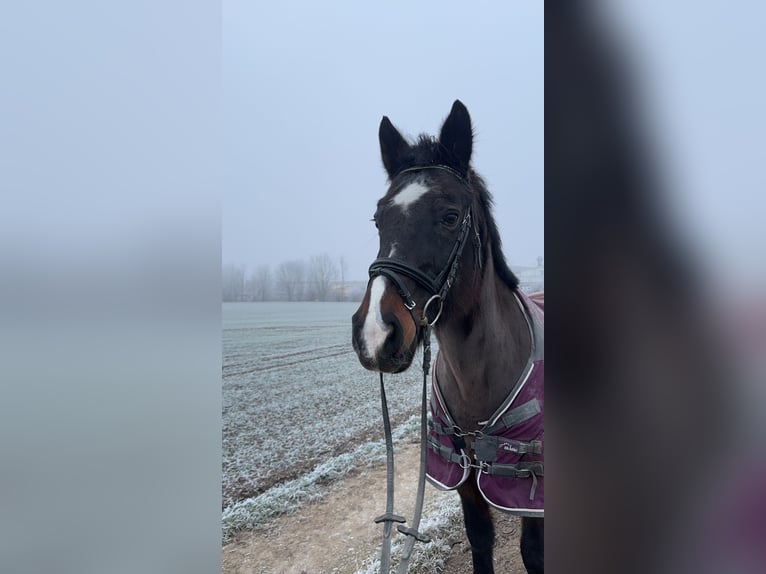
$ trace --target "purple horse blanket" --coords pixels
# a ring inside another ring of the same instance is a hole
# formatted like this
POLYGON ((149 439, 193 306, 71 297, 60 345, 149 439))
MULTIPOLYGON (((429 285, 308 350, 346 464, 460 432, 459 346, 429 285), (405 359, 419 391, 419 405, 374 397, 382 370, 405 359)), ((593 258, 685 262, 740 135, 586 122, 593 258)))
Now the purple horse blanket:
POLYGON ((542 294, 527 296, 517 291, 517 299, 526 317, 532 340, 532 351, 524 370, 508 396, 494 414, 478 432, 466 433, 456 425, 443 398, 435 372, 432 376, 431 417, 429 424, 426 478, 438 488, 448 490, 456 489, 468 479, 472 467, 477 468, 476 479, 479 490, 487 502, 498 509, 520 516, 542 517, 544 512, 544 319, 542 294), (466 438, 472 441, 471 447, 467 447, 466 438))

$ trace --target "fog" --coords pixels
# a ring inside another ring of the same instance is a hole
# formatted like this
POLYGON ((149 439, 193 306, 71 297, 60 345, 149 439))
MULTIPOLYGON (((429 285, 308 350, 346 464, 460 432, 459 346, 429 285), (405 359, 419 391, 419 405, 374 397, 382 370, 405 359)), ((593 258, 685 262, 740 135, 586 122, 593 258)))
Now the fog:
POLYGON ((370 220, 378 198, 386 192, 386 181, 379 154, 377 131, 382 116, 386 114, 403 133, 413 138, 423 131, 435 135, 455 99, 461 99, 469 109, 475 127, 474 164, 496 199, 496 216, 509 262, 534 266, 544 250, 543 191, 543 4, 522 2, 472 7, 470 15, 459 16, 466 9, 459 3, 441 3, 438 11, 429 3, 406 3, 406 10, 390 5, 335 4, 331 12, 325 4, 258 3, 235 1, 223 4, 223 96, 224 102, 223 263, 252 269, 325 253, 337 261, 343 256, 348 264, 346 280, 365 280, 367 267, 377 253, 377 234, 370 220))

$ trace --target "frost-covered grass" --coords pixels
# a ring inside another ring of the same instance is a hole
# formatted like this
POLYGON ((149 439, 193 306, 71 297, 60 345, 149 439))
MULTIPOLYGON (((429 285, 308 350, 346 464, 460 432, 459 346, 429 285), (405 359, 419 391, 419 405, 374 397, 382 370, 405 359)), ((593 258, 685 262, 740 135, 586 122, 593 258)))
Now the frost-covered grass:
MULTIPOLYGON (((431 542, 427 543, 416 542, 411 556, 409 571, 424 574, 435 574, 442 572, 449 557, 454 543, 464 537, 462 522, 462 511, 458 497, 453 493, 439 493, 434 503, 426 506, 420 526, 419 531, 431 537, 431 542)), ((368 556, 354 574, 377 574, 380 569, 379 549, 375 554, 368 556)), ((391 563, 394 568, 401 559, 406 537, 398 535, 392 540, 391 553, 391 563)))
MULTIPOLYGON (((358 445, 382 438, 382 429, 377 376, 361 367, 351 346, 351 316, 358 305, 354 303, 237 303, 223 305, 223 404, 222 485, 223 507, 232 524, 250 524, 240 503, 254 508, 254 500, 289 481, 296 482, 289 490, 293 495, 281 494, 274 511, 287 504, 290 495, 310 501, 313 490, 307 484, 298 488, 297 481, 309 480, 305 475, 338 457, 351 454, 358 445)), ((417 413, 420 404, 421 370, 413 368, 400 375, 386 376, 386 387, 391 418, 395 425, 417 413)), ((416 368, 422 359, 418 356, 413 364, 416 368)), ((265 505, 269 499, 264 497, 258 504, 265 505)))
MULTIPOLYGON (((333 303, 223 304, 223 495, 222 538, 226 543, 236 531, 268 528, 276 517, 297 511, 306 504, 320 499, 353 469, 385 464, 385 445, 383 441, 378 376, 361 368, 351 346, 350 318, 357 304, 333 303)), ((455 493, 441 493, 429 487, 420 529, 433 539, 429 544, 416 543, 409 570, 428 574, 442 571, 455 542, 464 538, 460 503, 455 493)), ((418 436, 421 381, 420 353, 407 373, 385 377, 388 402, 394 429, 394 441, 418 436)), ((360 564, 356 574, 378 573, 379 549, 360 564)), ((399 562, 405 538, 395 534, 392 546, 392 563, 399 562)))
MULTIPOLYGON (((275 486, 258 496, 234 503, 223 512, 222 526, 224 543, 228 541, 233 533, 240 530, 256 530, 267 527, 272 519, 278 516, 295 512, 305 503, 319 500, 328 492, 327 485, 345 477, 352 469, 371 466, 376 463, 385 463, 385 442, 382 440, 363 443, 352 451, 338 455, 318 465, 314 469, 298 478, 275 486)), ((407 436, 415 435, 419 429, 419 416, 413 416, 392 432, 393 441, 398 441, 407 436)))

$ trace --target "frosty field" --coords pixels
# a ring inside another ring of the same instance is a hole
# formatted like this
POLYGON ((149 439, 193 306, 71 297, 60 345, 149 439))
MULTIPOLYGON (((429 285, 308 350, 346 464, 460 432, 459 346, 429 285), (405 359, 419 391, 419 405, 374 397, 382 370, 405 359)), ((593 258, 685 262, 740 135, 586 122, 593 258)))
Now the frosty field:
MULTIPOLYGON (((239 502, 288 483, 304 490, 325 480, 320 463, 353 464, 367 443, 379 441, 382 437, 377 376, 361 367, 351 346, 351 318, 357 303, 223 303, 223 379, 222 494, 224 510, 239 502)), ((394 427, 416 415, 420 402, 421 369, 413 368, 404 374, 386 377, 386 387, 394 427)), ((421 364, 419 355, 413 365, 421 364)))
MULTIPOLYGON (((379 571, 380 526, 371 520, 385 508, 385 457, 377 375, 362 369, 351 346, 351 316, 358 305, 351 303, 224 303, 223 308, 223 486, 222 538, 225 574, 317 571, 362 574, 379 571)), ((396 511, 408 514, 413 509, 419 456, 418 436, 422 356, 418 353, 411 368, 403 374, 385 376, 397 463, 396 511)), ((462 514, 457 494, 428 487, 420 530, 434 542, 414 548, 412 570, 426 574, 470 572, 468 545, 462 526, 462 514)), ((518 554, 518 518, 494 516, 501 543, 496 547, 496 561, 502 572, 524 572, 518 554)), ((395 535, 391 553, 394 564, 401 556, 403 542, 395 535)))

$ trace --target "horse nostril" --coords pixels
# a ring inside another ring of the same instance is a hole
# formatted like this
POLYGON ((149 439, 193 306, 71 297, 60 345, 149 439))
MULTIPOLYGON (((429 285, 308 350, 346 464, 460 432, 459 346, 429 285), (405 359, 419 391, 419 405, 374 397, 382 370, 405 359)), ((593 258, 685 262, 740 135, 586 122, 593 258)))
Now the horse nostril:
POLYGON ((403 336, 403 332, 401 324, 397 316, 392 312, 387 312, 382 314, 382 318, 385 324, 391 327, 391 331, 386 339, 385 346, 389 352, 395 353, 401 347, 403 336))

